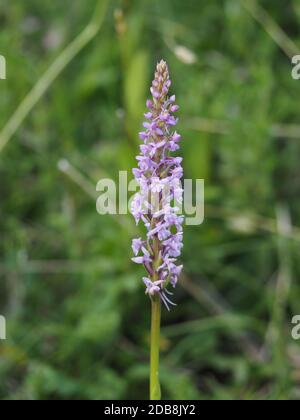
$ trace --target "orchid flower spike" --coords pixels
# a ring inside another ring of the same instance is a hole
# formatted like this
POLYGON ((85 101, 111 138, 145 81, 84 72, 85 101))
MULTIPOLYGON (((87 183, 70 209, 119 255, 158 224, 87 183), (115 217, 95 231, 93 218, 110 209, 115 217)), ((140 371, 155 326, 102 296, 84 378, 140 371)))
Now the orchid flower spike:
POLYGON ((135 257, 132 259, 135 263, 144 265, 149 276, 143 279, 146 289, 146 293, 151 297, 158 294, 161 300, 168 309, 174 303, 167 297, 171 293, 166 289, 170 285, 175 287, 182 270, 183 266, 176 264, 176 259, 180 256, 183 245, 183 227, 184 217, 177 214, 179 207, 183 200, 183 192, 181 180, 183 176, 182 158, 172 156, 173 152, 178 151, 181 137, 175 130, 178 119, 174 114, 180 109, 175 103, 175 95, 169 96, 169 91, 171 84, 168 67, 164 60, 157 64, 155 75, 150 91, 152 96, 146 103, 148 110, 145 114, 146 121, 143 126, 145 130, 140 133, 140 138, 143 142, 140 147, 141 153, 137 156, 138 168, 132 170, 141 190, 133 198, 131 210, 137 224, 142 220, 147 230, 147 235, 145 239, 141 238, 134 239, 132 246, 135 257))

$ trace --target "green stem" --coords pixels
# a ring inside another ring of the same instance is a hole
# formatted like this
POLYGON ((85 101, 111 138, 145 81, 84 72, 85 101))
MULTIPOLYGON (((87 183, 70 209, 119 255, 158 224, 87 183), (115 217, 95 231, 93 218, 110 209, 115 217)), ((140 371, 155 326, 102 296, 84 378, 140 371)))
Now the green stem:
POLYGON ((161 400, 161 392, 159 378, 159 364, 160 342, 160 335, 161 313, 161 302, 158 294, 152 298, 152 310, 151 333, 151 340, 150 375, 150 400, 161 400))

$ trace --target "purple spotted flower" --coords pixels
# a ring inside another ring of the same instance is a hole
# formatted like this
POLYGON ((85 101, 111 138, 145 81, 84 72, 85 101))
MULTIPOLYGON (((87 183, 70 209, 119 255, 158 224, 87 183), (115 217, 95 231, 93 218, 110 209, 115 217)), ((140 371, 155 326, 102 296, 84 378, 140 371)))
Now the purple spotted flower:
POLYGON ((147 101, 146 105, 149 110, 145 114, 146 121, 143 125, 145 130, 138 134, 143 143, 140 147, 140 154, 137 158, 138 168, 132 170, 141 190, 133 198, 131 210, 137 224, 142 220, 147 230, 147 234, 144 240, 142 238, 134 239, 132 246, 135 257, 132 259, 135 263, 144 265, 149 277, 144 277, 143 281, 146 287, 146 293, 151 297, 158 294, 162 301, 169 310, 169 305, 174 305, 168 296, 172 294, 167 289, 168 285, 176 286, 183 267, 176 264, 176 259, 180 256, 183 245, 183 227, 184 217, 178 214, 183 198, 183 192, 181 180, 183 176, 182 158, 173 156, 172 153, 178 151, 181 137, 175 130, 178 119, 174 114, 180 109, 175 103, 176 97, 168 95, 171 84, 167 64, 162 60, 157 66, 151 89, 152 99, 147 101))

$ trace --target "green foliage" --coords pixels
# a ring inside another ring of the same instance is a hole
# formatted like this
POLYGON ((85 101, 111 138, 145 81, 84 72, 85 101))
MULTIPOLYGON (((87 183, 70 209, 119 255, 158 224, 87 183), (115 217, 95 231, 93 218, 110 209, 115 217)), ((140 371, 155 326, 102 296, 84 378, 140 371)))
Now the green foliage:
MULTIPOLYGON (((138 150, 138 137, 154 64, 163 57, 168 61, 174 88, 180 106, 180 123, 186 178, 206 178, 206 220, 201 227, 186 227, 184 256, 185 276, 176 292, 177 308, 170 313, 163 311, 161 384, 163 399, 300 399, 299 343, 291 339, 291 317, 300 313, 299 257, 300 193, 299 159, 300 147, 299 111, 300 82, 291 79, 291 62, 270 36, 275 28, 258 21, 243 4, 234 0, 164 0, 144 1, 111 0, 102 29, 59 76, 0 154, 0 314, 6 315, 8 340, 0 343, 0 399, 145 399, 148 395, 150 306, 141 283, 142 271, 131 263, 131 239, 136 233, 130 217, 99 216, 95 209, 97 181, 105 176, 118 180, 118 170, 131 170, 138 150), (70 162, 66 171, 60 169, 62 158, 70 162)), ((97 3, 50 0, 2 1, 0 8, 0 54, 6 55, 8 79, 0 82, 0 131, 25 96, 52 62, 89 21, 97 3)), ((300 48, 300 14, 299 1, 276 1, 247 2, 262 7, 300 48)))

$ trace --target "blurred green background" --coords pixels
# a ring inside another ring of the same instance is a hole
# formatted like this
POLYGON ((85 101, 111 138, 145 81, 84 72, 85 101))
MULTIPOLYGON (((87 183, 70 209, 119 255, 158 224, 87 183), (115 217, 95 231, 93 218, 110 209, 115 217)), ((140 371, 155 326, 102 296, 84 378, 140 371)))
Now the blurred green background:
POLYGON ((204 178, 206 183, 206 216, 204 225, 185 228, 184 274, 176 293, 177 308, 163 313, 161 378, 164 399, 300 399, 300 346, 291 337, 291 316, 300 314, 299 253, 300 229, 300 125, 299 112, 300 82, 291 78, 291 57, 300 52, 300 4, 298 0, 253 1, 249 0, 106 0, 84 2, 77 0, 0 0, 0 53, 7 59, 7 80, 0 83, 0 313, 7 318, 7 340, 0 342, 0 399, 144 399, 148 397, 148 356, 150 309, 141 280, 143 271, 131 263, 131 239, 137 234, 131 216, 99 216, 96 211, 96 182, 103 177, 118 179, 118 170, 129 170, 134 166, 145 103, 156 62, 162 58, 168 60, 175 93, 181 106, 179 130, 183 134, 182 150, 186 178, 204 178), (88 29, 84 31, 99 4, 99 8, 88 29))

